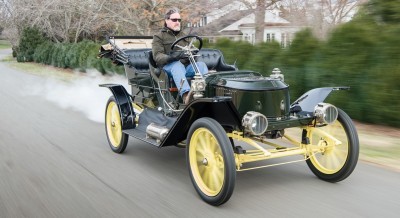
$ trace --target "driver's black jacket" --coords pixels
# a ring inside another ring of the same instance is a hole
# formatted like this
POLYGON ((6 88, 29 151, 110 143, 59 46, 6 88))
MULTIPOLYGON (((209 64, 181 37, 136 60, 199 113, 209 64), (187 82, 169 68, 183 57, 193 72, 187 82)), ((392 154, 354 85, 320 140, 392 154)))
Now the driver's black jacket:
MULTIPOLYGON (((164 27, 161 31, 160 33, 156 34, 153 36, 152 47, 153 57, 158 67, 162 67, 168 63, 169 55, 171 51, 171 46, 175 40, 187 35, 183 32, 185 31, 175 32, 170 29, 166 27, 164 27)), ((184 41, 180 41, 178 45, 184 46, 186 45, 184 41)), ((182 63, 187 64, 189 62, 187 58, 185 60, 181 60, 182 63)), ((180 48, 176 47, 175 46, 174 50, 181 50, 180 48)))

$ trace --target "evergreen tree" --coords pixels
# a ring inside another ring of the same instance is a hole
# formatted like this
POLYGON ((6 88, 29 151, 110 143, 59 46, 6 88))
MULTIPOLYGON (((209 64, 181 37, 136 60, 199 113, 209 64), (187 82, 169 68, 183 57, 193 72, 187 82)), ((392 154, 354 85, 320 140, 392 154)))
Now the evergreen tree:
POLYGON ((43 35, 37 28, 33 27, 28 27, 23 30, 23 31, 19 41, 19 45, 17 51, 17 61, 20 62, 28 62, 33 61, 33 58, 36 47, 44 42, 45 42, 45 38, 43 35))

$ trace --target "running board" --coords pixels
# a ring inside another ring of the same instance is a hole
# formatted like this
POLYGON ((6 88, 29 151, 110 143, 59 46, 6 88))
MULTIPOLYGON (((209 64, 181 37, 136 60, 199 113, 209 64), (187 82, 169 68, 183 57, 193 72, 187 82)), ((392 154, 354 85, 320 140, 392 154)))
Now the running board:
POLYGON ((131 129, 123 130, 122 132, 142 141, 153 145, 157 147, 160 147, 161 143, 161 141, 146 137, 146 133, 143 131, 137 128, 133 129, 131 129))

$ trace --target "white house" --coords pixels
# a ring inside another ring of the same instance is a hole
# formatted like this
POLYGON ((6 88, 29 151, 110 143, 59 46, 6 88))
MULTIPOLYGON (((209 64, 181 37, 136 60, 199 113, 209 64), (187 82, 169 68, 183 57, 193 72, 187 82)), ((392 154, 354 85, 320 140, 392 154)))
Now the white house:
MULTIPOLYGON (((281 44, 282 47, 287 47, 290 43, 293 38, 294 34, 303 28, 299 26, 292 26, 289 21, 286 20, 279 16, 279 10, 265 10, 265 21, 264 36, 263 41, 267 42, 276 41, 281 44)), ((240 40, 247 41, 253 44, 255 43, 255 13, 250 13, 242 18, 230 24, 222 29, 218 30, 218 34, 211 36, 206 37, 213 39, 220 37, 225 37, 229 38, 233 40, 240 40)))
MULTIPOLYGON (((203 36, 213 41, 217 38, 223 37, 232 39, 233 40, 240 40, 247 41, 254 44, 255 40, 255 15, 241 2, 233 0, 232 2, 219 9, 216 9, 205 15, 195 27, 199 27, 198 31, 203 36)), ((265 19, 263 35, 263 41, 277 41, 283 47, 290 45, 295 33, 306 27, 291 24, 289 21, 279 16, 279 10, 265 10, 265 19)), ((330 23, 334 25, 338 22, 340 23, 349 21, 357 10, 359 5, 367 0, 350 0, 345 7, 339 7, 339 9, 343 9, 346 16, 345 16, 338 20, 333 19, 332 16, 335 16, 339 12, 331 11, 324 11, 324 22, 330 23)), ((310 5, 315 8, 312 10, 322 10, 321 5, 316 3, 310 5)), ((311 27, 315 17, 310 17, 311 27)), ((250 3, 254 3, 254 0, 246 0, 250 3)))
MULTIPOLYGON (((243 2, 234 0, 229 4, 225 5, 224 7, 215 9, 206 15, 196 24, 190 24, 188 25, 198 27, 199 33, 203 33, 205 37, 212 41, 221 37, 228 38, 232 40, 238 40, 247 41, 253 44, 255 43, 255 14, 251 12, 243 2)), ((273 10, 265 10, 265 25, 263 36, 264 36, 263 41, 269 42, 270 41, 276 41, 281 44, 282 47, 287 47, 293 38, 295 33, 304 27, 298 26, 293 26, 290 22, 279 16, 280 11, 275 9, 273 10)), ((247 3, 254 4, 256 0, 247 0, 247 3)))

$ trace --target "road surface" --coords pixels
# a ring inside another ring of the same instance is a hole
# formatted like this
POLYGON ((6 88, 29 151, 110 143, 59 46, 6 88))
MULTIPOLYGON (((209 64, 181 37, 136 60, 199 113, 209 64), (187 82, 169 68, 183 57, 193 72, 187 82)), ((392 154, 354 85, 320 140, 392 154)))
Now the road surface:
MULTIPOLYGON (((0 217, 307 217, 398 217, 400 210, 400 174, 393 171, 368 164, 360 161, 352 175, 347 179, 339 183, 333 184, 321 181, 314 176, 304 162, 238 173, 234 194, 227 203, 219 207, 209 206, 200 199, 192 186, 187 169, 184 149, 173 147, 159 149, 131 138, 125 153, 120 155, 113 153, 107 142, 103 124, 89 119, 82 112, 62 107, 42 96, 27 95, 25 88, 45 84, 45 78, 11 69, 4 61, 0 63, 0 217)), ((9 50, 0 50, 3 56, 9 50)), ((63 99, 69 96, 58 96, 63 99)))

